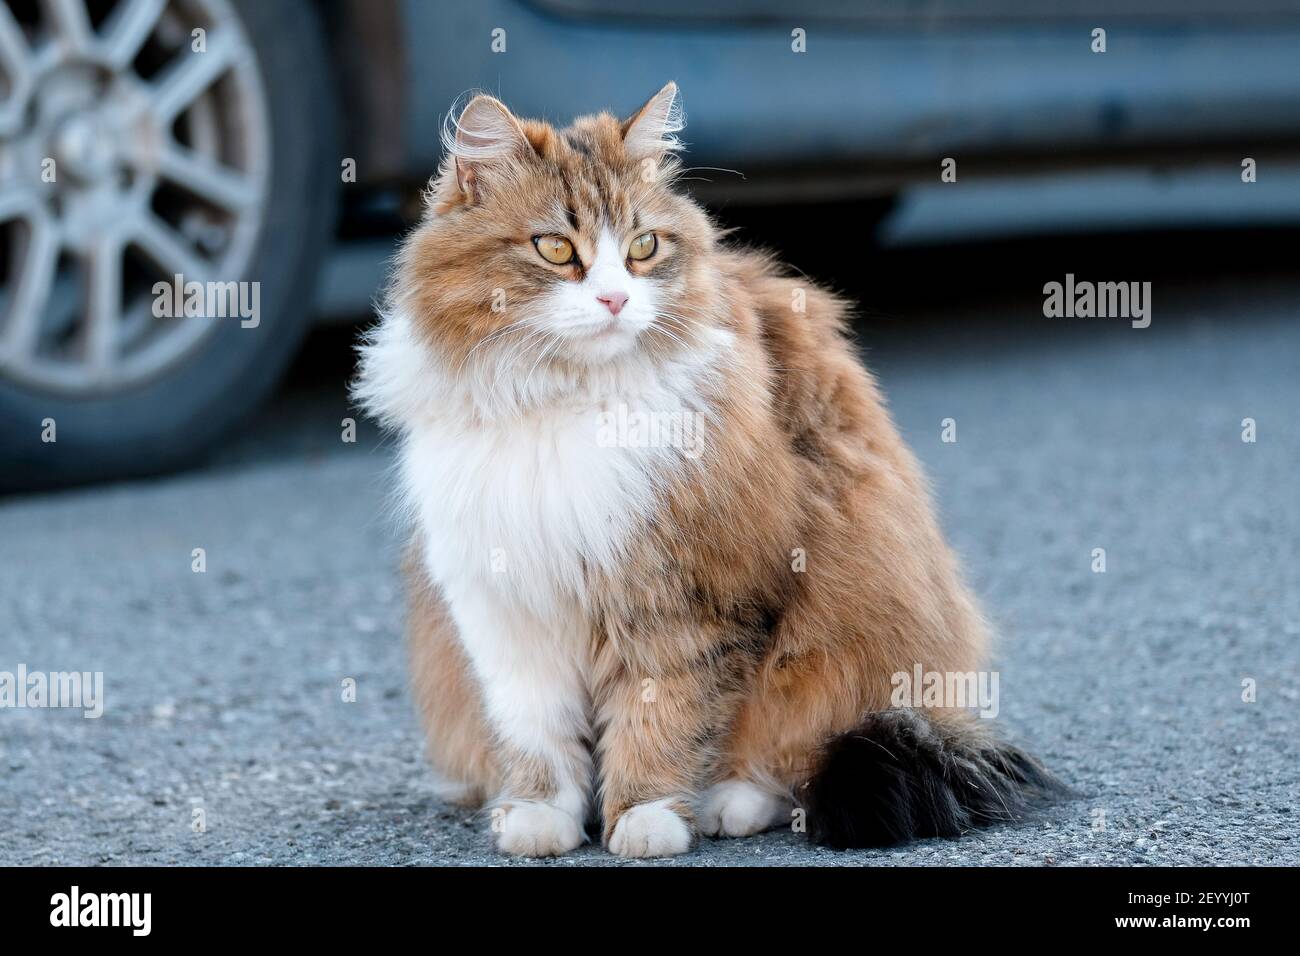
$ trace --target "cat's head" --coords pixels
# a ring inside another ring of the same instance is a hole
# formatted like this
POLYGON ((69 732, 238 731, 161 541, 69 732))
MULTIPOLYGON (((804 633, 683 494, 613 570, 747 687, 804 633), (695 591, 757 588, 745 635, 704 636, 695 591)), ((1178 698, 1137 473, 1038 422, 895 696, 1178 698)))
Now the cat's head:
POLYGON ((625 121, 606 113, 582 118, 562 130, 540 121, 517 119, 500 100, 480 94, 449 118, 444 134, 445 159, 428 192, 425 221, 407 242, 400 257, 393 294, 430 342, 455 364, 472 358, 531 369, 542 363, 597 366, 637 354, 668 353, 696 342, 708 320, 712 278, 707 265, 714 241, 714 228, 696 204, 673 189, 682 117, 677 88, 671 82, 625 121))

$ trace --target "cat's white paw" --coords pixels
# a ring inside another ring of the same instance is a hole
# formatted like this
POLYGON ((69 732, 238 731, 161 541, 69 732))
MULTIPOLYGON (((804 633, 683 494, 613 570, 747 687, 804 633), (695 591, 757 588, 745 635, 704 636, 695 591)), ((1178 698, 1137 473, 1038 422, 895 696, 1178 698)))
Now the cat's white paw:
POLYGON ((619 856, 637 858, 660 857, 678 855, 689 849, 692 841, 692 831, 687 821, 669 807, 670 799, 636 805, 624 813, 617 822, 609 839, 609 851, 619 856))
POLYGON ((497 847, 501 852, 524 857, 558 856, 573 850, 584 841, 583 827, 572 815, 560 808, 546 803, 525 801, 512 803, 494 818, 493 828, 496 833, 497 847))
POLYGON ((727 780, 710 787, 700 799, 699 824, 701 832, 709 836, 740 837, 752 835, 771 828, 781 823, 790 806, 789 802, 749 781, 743 780, 727 780))

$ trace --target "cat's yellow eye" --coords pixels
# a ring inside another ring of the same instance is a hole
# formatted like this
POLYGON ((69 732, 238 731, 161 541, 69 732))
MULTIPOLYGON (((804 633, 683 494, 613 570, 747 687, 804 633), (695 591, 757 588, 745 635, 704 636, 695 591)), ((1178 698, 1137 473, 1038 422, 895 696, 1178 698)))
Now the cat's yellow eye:
POLYGON ((534 244, 541 256, 549 262, 559 265, 568 264, 574 259, 574 247, 570 241, 560 236, 540 236, 533 239, 534 244))
POLYGON ((641 261, 650 258, 657 249, 657 238, 654 232, 647 232, 633 239, 629 249, 628 256, 631 260, 641 261))

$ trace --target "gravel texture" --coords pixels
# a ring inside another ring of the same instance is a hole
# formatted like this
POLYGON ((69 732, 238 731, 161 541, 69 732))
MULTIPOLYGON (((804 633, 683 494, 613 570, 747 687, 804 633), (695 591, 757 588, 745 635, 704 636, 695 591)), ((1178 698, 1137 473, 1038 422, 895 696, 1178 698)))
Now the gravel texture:
MULTIPOLYGON (((866 342, 901 427, 931 472, 943 521, 998 632, 1002 727, 1067 778, 1081 795, 1025 825, 879 852, 831 852, 786 831, 738 841, 708 841, 673 865, 1182 864, 1300 863, 1300 586, 1300 294, 1288 289, 1259 290, 1246 309, 1229 288, 1157 297, 1152 328, 1134 331, 1119 319, 1048 320, 1019 305, 1011 317, 958 315, 894 326, 866 342), (955 418, 958 442, 940 442, 940 422, 955 418), (1244 417, 1257 420, 1258 441, 1241 441, 1244 417), (1093 548, 1106 549, 1107 572, 1092 572, 1093 548), (1256 681, 1254 702, 1243 701, 1243 680, 1256 681)), ((405 683, 396 534, 382 508, 390 451, 363 421, 358 444, 337 440, 345 401, 337 385, 282 398, 216 466, 157 481, 0 500, 0 669, 103 671, 106 711, 93 721, 69 710, 0 710, 0 864, 498 864, 480 819, 435 798, 405 683), (193 548, 206 549, 206 573, 191 571, 193 548), (342 701, 344 679, 356 680, 356 702, 342 701)), ((550 866, 629 865, 591 846, 550 866)))

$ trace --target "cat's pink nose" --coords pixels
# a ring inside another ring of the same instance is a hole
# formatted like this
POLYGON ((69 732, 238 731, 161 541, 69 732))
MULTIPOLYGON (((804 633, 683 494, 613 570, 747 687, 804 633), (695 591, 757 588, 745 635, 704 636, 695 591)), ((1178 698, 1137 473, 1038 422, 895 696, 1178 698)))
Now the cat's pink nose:
POLYGON ((612 315, 617 316, 620 312, 628 300, 628 294, 620 292, 612 292, 599 295, 595 298, 607 307, 612 315))

